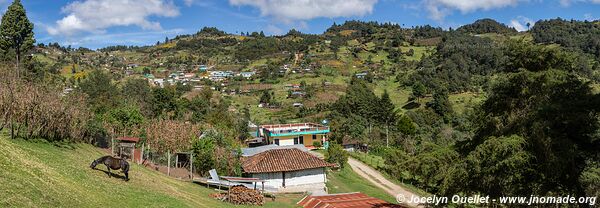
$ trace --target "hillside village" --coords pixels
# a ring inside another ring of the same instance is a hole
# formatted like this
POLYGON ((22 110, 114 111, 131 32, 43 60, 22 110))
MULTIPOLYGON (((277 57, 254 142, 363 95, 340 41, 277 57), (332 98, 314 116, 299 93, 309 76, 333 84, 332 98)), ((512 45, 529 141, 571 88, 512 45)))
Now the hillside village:
MULTIPOLYGON (((15 152, 0 154, 0 166, 11 170, 0 189, 12 191, 0 194, 0 206, 82 207, 120 204, 108 200, 111 193, 130 197, 126 206, 225 207, 239 205, 275 207, 426 207, 431 205, 400 200, 404 199, 460 195, 466 197, 485 195, 490 197, 544 195, 598 196, 600 192, 598 143, 600 87, 600 22, 558 19, 539 20, 526 31, 520 31, 492 19, 482 19, 460 27, 445 29, 428 25, 408 27, 393 23, 350 21, 334 23, 321 34, 306 34, 293 29, 282 35, 265 35, 262 31, 231 34, 214 27, 205 27, 193 34, 170 37, 149 46, 112 46, 96 49, 35 42, 32 29, 22 28, 28 36, 24 46, 9 46, 2 41, 0 95, 0 152, 15 152), (122 173, 103 165, 94 166, 102 156, 111 156, 120 161, 122 173), (60 195, 60 188, 75 193, 72 198, 61 196, 53 200, 51 195, 60 195), (32 197, 16 196, 20 186, 31 190, 32 197), (79 195, 90 198, 76 199, 79 195)), ((16 11, 29 21, 16 0, 16 11)), ((483 206, 506 206, 495 203, 483 206)))

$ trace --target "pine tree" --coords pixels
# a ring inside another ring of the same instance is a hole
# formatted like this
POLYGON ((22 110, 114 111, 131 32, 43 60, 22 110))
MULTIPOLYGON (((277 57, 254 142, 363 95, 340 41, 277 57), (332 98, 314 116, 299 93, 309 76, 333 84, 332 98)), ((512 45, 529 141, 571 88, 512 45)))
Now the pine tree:
POLYGON ((378 117, 379 117, 381 123, 385 125, 386 129, 386 146, 389 146, 389 129, 390 125, 395 123, 396 121, 396 113, 394 104, 392 103, 387 90, 385 90, 381 98, 379 104, 379 108, 381 109, 378 109, 380 114, 378 117))
POLYGON ((32 48, 35 42, 33 30, 34 26, 27 18, 25 9, 19 0, 14 0, 14 1, 3 16, 0 25, 0 48, 5 51, 14 50, 16 58, 16 70, 18 75, 20 61, 23 54, 32 48))
POLYGON ((380 106, 379 112, 380 112, 379 118, 381 123, 386 124, 391 124, 396 122, 396 114, 395 107, 390 98, 387 90, 386 89, 381 97, 379 104, 380 106))

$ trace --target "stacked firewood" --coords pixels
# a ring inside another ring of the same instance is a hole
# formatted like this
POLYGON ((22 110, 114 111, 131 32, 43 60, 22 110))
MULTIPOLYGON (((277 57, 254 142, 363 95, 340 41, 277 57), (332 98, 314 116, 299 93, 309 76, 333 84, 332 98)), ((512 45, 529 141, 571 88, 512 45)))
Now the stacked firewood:
POLYGON ((227 201, 233 204, 240 205, 258 205, 262 206, 264 203, 264 198, 262 194, 258 191, 247 188, 244 186, 235 186, 227 193, 220 193, 210 194, 210 197, 223 201, 227 201))

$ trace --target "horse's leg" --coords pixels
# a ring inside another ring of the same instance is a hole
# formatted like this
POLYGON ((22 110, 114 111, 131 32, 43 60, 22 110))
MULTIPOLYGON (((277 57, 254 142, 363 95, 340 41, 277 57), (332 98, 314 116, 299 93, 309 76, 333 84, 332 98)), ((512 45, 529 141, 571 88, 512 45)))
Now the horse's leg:
POLYGON ((110 168, 108 165, 106 165, 108 172, 109 179, 111 177, 111 173, 110 168))
POLYGON ((126 182, 127 181, 129 180, 128 176, 129 164, 124 161, 123 161, 121 165, 122 170, 125 175, 126 182))

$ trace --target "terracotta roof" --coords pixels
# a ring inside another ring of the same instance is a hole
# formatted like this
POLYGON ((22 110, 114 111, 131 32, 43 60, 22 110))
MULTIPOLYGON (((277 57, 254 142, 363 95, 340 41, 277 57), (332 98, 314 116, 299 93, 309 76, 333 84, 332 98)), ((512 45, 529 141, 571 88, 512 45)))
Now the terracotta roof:
POLYGON ((304 198, 299 202, 297 204, 305 208, 404 208, 404 206, 393 204, 377 198, 371 197, 363 193, 355 192, 356 193, 351 193, 335 194, 319 196, 308 196, 304 198))
POLYGON ((135 143, 139 142, 140 138, 130 137, 120 137, 116 139, 120 141, 135 142, 135 143))
POLYGON ((309 153, 293 148, 295 149, 276 149, 268 150, 252 156, 243 158, 242 165, 243 168, 246 173, 259 173, 282 172, 328 167, 333 167, 334 165, 323 160, 309 153))

